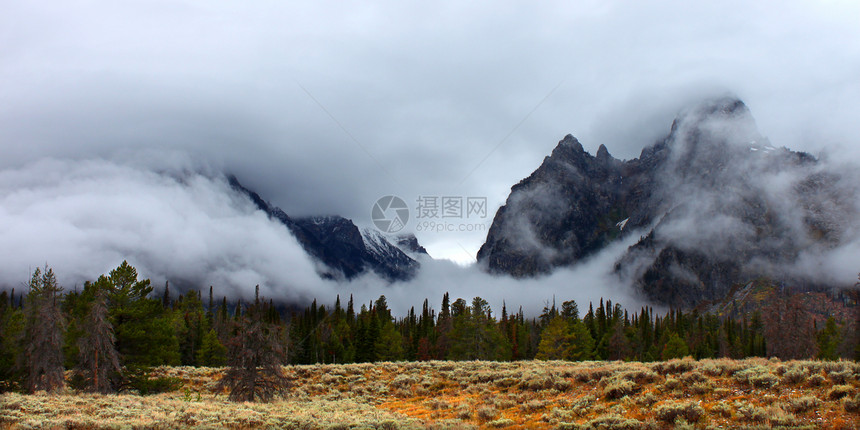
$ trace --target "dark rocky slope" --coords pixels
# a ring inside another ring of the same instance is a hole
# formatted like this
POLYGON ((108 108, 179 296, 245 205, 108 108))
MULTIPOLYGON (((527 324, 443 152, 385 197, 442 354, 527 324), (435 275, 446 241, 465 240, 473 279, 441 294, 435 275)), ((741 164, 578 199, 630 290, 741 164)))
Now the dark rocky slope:
POLYGON ((775 148, 758 131, 746 104, 735 98, 710 100, 678 115, 666 138, 643 150, 638 158, 624 161, 613 158, 602 144, 594 157, 586 152, 574 137, 567 135, 534 173, 513 187, 505 205, 497 212, 477 259, 488 271, 521 277, 545 274, 557 267, 571 265, 629 234, 641 235, 641 239, 625 253, 616 266, 618 273, 631 279, 647 297, 659 303, 685 307, 724 297, 732 286, 760 276, 812 285, 785 272, 803 252, 837 246, 857 218, 854 190, 841 186, 840 174, 828 171, 810 154, 775 148))
POLYGON ((351 220, 338 216, 328 216, 292 218, 279 208, 270 204, 256 193, 242 186, 236 178, 231 176, 229 180, 231 187, 246 196, 261 210, 288 228, 307 253, 321 264, 318 270, 322 277, 334 279, 351 279, 370 271, 390 281, 407 280, 413 278, 421 264, 406 253, 425 252, 414 237, 390 238, 371 230, 361 231, 351 220), (391 240, 405 244, 405 248, 392 244, 391 240))

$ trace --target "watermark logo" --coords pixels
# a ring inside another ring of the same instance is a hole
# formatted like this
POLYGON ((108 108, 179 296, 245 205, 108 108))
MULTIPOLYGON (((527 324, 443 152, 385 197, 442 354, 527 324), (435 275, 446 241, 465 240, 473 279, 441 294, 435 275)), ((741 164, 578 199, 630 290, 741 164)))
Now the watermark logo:
POLYGON ((396 196, 389 195, 380 198, 374 203, 371 213, 372 220, 377 229, 386 233, 395 233, 400 231, 405 227, 409 220, 409 208, 404 200, 396 196))
MULTIPOLYGON (((486 197, 460 196, 432 196, 424 195, 417 198, 417 204, 413 213, 416 219, 415 231, 444 232, 461 232, 484 231, 487 227, 485 223, 487 218, 488 206, 486 197), (451 222, 455 219, 469 222, 451 222)), ((376 200, 372 209, 372 220, 377 229, 385 233, 395 233, 404 229, 409 221, 410 211, 405 201, 397 196, 389 195, 376 200)))
POLYGON ((487 197, 439 196, 420 196, 417 201, 417 218, 487 218, 487 197))

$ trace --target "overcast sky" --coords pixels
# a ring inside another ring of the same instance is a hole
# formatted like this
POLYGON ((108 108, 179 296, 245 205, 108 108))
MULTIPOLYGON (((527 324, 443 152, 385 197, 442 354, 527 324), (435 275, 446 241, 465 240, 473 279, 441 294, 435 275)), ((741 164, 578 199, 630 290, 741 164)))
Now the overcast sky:
MULTIPOLYGON (((368 226, 372 202, 386 194, 398 195, 414 207, 419 196, 487 196, 488 218, 465 220, 487 225, 513 185, 533 171, 566 133, 574 134, 592 154, 603 143, 615 157, 630 159, 668 130, 675 113, 685 105, 707 95, 738 94, 749 106, 763 134, 776 145, 857 160, 860 152, 860 5, 847 1, 622 2, 618 1, 536 2, 365 2, 79 1, 0 2, 0 168, 29 187, 23 172, 35 173, 45 160, 102 160, 154 170, 227 171, 291 215, 340 214, 368 226)), ((432 255, 465 264, 473 260, 487 230, 468 233, 416 233, 432 255)), ((414 214, 407 231, 416 229, 414 214)))

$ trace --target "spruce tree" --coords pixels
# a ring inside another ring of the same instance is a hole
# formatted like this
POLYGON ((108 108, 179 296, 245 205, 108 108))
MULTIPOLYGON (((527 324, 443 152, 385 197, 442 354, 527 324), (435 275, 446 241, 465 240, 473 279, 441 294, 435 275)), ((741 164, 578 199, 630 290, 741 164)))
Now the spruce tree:
POLYGON ((23 312, 15 307, 11 298, 14 294, 10 294, 8 298, 0 296, 0 299, 5 299, 9 302, 0 303, 0 393, 13 390, 19 388, 20 370, 16 364, 18 358, 23 354, 20 340, 23 335, 24 325, 24 321, 23 312))
POLYGON ((204 336, 201 343, 200 348, 197 352, 197 365, 211 367, 220 367, 225 365, 227 361, 227 349, 220 341, 215 330, 211 328, 204 336))
POLYGON ((682 358, 690 354, 686 343, 678 334, 673 332, 674 333, 669 334, 667 342, 666 342, 662 351, 662 360, 668 360, 674 358, 682 358))
POLYGON ((570 330, 572 337, 572 346, 570 350, 569 359, 576 361, 583 361, 593 359, 594 344, 594 340, 586 325, 581 321, 575 320, 570 330))
POLYGON ((78 339, 79 361, 78 370, 85 378, 87 390, 102 393, 109 393, 114 391, 112 379, 121 378, 122 372, 117 351, 115 347, 115 338, 113 328, 108 318, 108 313, 105 290, 98 289, 83 326, 83 336, 78 339))
POLYGON ((818 354, 816 358, 826 360, 836 360, 838 357, 838 347, 841 341, 841 332, 832 315, 826 320, 825 327, 817 335, 818 354))
POLYGON ((573 337, 570 331, 570 327, 563 317, 555 316, 544 328, 541 333, 541 337, 536 358, 540 360, 563 360, 568 359, 572 356, 571 351, 573 344, 573 337))
POLYGON ((149 297, 152 290, 149 279, 138 280, 138 271, 125 260, 121 265, 110 272, 108 276, 101 276, 96 282, 99 288, 105 288, 108 292, 109 311, 116 338, 116 345, 123 365, 145 366, 172 365, 180 364, 179 346, 170 312, 164 308, 161 300, 149 297))
POLYGON ((63 317, 60 308, 60 295, 61 289, 58 285, 52 270, 46 265, 43 273, 37 268, 34 272, 29 285, 30 290, 24 305, 24 311, 26 324, 25 333, 24 367, 25 379, 24 388, 30 392, 42 390, 53 391, 63 387, 65 383, 62 351, 63 317))
POLYGON ((229 399, 233 401, 269 401, 277 395, 283 394, 290 385, 281 365, 285 353, 278 334, 279 327, 265 321, 266 309, 258 299, 245 314, 235 321, 233 329, 234 335, 228 342, 227 349, 228 368, 216 389, 229 389, 229 399))

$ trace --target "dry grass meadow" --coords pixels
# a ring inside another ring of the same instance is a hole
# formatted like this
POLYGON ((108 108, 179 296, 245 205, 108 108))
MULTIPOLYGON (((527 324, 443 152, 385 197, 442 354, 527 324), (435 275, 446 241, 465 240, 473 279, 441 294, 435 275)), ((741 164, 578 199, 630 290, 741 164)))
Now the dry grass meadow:
POLYGON ((0 396, 0 429, 60 428, 81 429, 123 428, 138 429, 211 428, 253 429, 262 428, 332 429, 363 428, 389 429, 412 428, 458 429, 468 428, 607 429, 726 428, 860 429, 860 364, 854 362, 788 361, 757 359, 683 360, 652 363, 596 362, 420 362, 294 366, 284 368, 294 384, 288 396, 271 403, 231 403, 224 393, 212 392, 222 369, 181 367, 159 368, 159 375, 180 378, 184 386, 177 391, 149 396, 131 394, 99 395, 73 393, 24 395, 12 393, 0 396))

